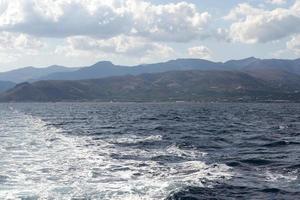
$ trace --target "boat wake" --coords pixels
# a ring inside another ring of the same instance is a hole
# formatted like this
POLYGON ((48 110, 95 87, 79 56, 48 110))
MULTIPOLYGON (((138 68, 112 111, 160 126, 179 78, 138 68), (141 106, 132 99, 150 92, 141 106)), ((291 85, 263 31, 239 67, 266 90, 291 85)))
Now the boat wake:
POLYGON ((167 146, 150 144, 159 144, 164 138, 160 135, 143 136, 138 134, 118 135, 113 134, 94 137, 92 136, 67 134, 62 130, 46 123, 39 118, 12 109, 0 111, 0 199, 68 199, 131 199, 164 199, 172 192, 188 186, 203 187, 205 182, 223 179, 229 179, 232 175, 231 168, 223 164, 208 164, 204 162, 208 155, 195 149, 183 149, 175 144, 167 146), (137 148, 136 144, 145 144, 148 148, 137 148))

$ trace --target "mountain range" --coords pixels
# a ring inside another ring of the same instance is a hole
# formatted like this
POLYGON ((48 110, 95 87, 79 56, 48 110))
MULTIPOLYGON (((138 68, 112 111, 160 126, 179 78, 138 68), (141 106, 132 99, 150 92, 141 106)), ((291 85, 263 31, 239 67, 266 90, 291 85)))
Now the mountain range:
MULTIPOLYGON (((17 85, 0 96, 0 101, 25 102, 74 101, 273 101, 275 100, 296 101, 300 100, 300 94, 298 90, 290 89, 287 90, 285 86, 279 82, 275 85, 273 81, 268 81, 260 79, 243 72, 235 71, 216 71, 188 70, 186 71, 173 71, 160 73, 146 74, 136 76, 132 75, 111 77, 106 78, 83 80, 74 80, 76 81, 64 80, 40 81, 32 83, 22 83, 17 85)), ((300 75, 297 80, 300 82, 300 75)))
POLYGON ((12 82, 6 81, 0 81, 0 93, 3 92, 4 92, 9 89, 14 87, 16 84, 12 82))
POLYGON ((260 59, 252 57, 240 60, 233 60, 225 62, 215 62, 199 59, 179 59, 161 63, 132 66, 125 66, 115 65, 110 62, 106 61, 99 62, 91 66, 76 68, 68 68, 60 66, 54 66, 38 69, 30 67, 12 71, 0 73, 0 80, 16 82, 3 88, 4 82, 0 82, 0 93, 2 88, 9 89, 0 96, 0 101, 99 101, 166 101, 170 100, 187 101, 201 101, 228 100, 232 101, 243 100, 251 101, 258 100, 283 100, 298 101, 300 88, 300 59, 292 60, 268 59, 260 59))
POLYGON ((26 82, 31 82, 41 80, 79 80, 100 78, 113 76, 132 75, 137 75, 145 73, 156 73, 169 71, 190 70, 229 70, 252 71, 265 69, 266 70, 279 70, 291 73, 300 74, 300 59, 293 60, 271 59, 260 59, 252 57, 240 60, 232 60, 225 62, 215 62, 199 59, 183 59, 171 60, 166 62, 133 66, 127 66, 115 65, 108 61, 102 61, 86 67, 71 68, 55 65, 44 68, 27 67, 15 70, 0 73, 0 81, 8 81, 17 83, 26 82))
POLYGON ((48 75, 51 74, 59 72, 63 73, 64 72, 71 72, 75 70, 77 70, 77 68, 70 68, 62 66, 54 65, 51 66, 42 68, 31 67, 33 66, 31 66, 13 70, 6 72, 1 72, 0 75, 0 80, 3 81, 8 81, 18 83, 23 82, 27 82, 34 81, 40 79, 40 78, 48 75))

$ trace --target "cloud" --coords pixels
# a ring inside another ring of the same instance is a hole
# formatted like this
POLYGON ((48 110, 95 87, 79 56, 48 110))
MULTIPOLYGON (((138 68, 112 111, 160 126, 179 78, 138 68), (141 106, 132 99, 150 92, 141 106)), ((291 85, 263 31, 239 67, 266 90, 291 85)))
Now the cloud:
POLYGON ((100 39, 111 38, 123 34, 130 36, 138 36, 157 41, 161 40, 163 41, 186 42, 206 34, 205 33, 211 17, 209 13, 205 12, 202 13, 198 11, 195 5, 186 2, 163 4, 158 5, 143 1, 137 0, 61 0, 57 1, 53 0, 2 0, 0 6, 0 31, 18 32, 43 37, 54 37, 61 38, 75 36, 85 36, 96 37, 100 39))
POLYGON ((39 54, 39 50, 40 50, 46 46, 43 42, 37 39, 25 34, 21 34, 5 32, 0 32, 0 62, 4 64, 11 63, 16 61, 22 57, 22 55, 30 55, 30 56, 39 54))
POLYGON ((9 63, 18 60, 21 56, 22 55, 37 55, 40 49, 41 49, 46 46, 43 42, 27 35, 23 34, 11 33, 5 32, 1 32, 0 35, 0 53, 1 63, 9 63))
POLYGON ((197 58, 206 59, 210 59, 212 55, 212 51, 208 48, 204 46, 195 46, 197 47, 192 47, 188 49, 188 52, 189 56, 197 58))
POLYGON ((287 49, 293 52, 294 54, 299 55, 300 55, 300 34, 298 35, 293 36, 291 40, 287 42, 287 49))
POLYGON ((296 0, 294 5, 286 9, 284 8, 278 8, 271 10, 265 10, 260 8, 256 8, 246 3, 237 5, 237 7, 230 11, 228 15, 224 17, 227 20, 232 20, 233 22, 230 27, 228 31, 229 37, 232 41, 252 44, 255 43, 263 43, 280 39, 300 32, 300 1, 296 0))
POLYGON ((113 7, 113 1, 109 3, 105 1, 96 1, 62 0, 58 1, 48 0, 8 0, 6 4, 6 8, 0 18, 0 30, 15 32, 26 33, 31 35, 47 37, 64 37, 72 35, 96 35, 103 38, 110 37, 123 32, 129 32, 132 25, 131 18, 127 12, 113 7))
POLYGON ((56 49, 56 54, 63 54, 67 56, 91 56, 95 57, 104 56, 124 56, 134 58, 134 59, 145 60, 155 57, 164 58, 168 58, 174 54, 174 50, 169 46, 145 40, 143 38, 139 38, 121 35, 116 37, 105 40, 99 39, 83 36, 78 36, 70 37, 66 39, 66 45, 60 46, 56 49))
POLYGON ((287 3, 287 0, 267 0, 267 3, 273 4, 280 5, 287 3))
POLYGON ((176 3, 178 4, 155 5, 141 1, 131 1, 134 2, 130 4, 131 9, 134 14, 134 20, 137 24, 133 27, 136 31, 136 34, 155 40, 171 41, 184 42, 206 35, 206 29, 211 19, 211 15, 207 12, 201 13, 198 12, 195 5, 184 2, 176 3))
POLYGON ((0 63, 2 64, 6 64, 14 62, 18 60, 19 58, 20 60, 21 55, 19 54, 14 53, 14 54, 7 52, 1 52, 0 50, 0 63))
POLYGON ((24 50, 24 51, 28 50, 32 50, 41 48, 45 46, 45 44, 41 42, 41 41, 37 39, 32 37, 25 34, 18 34, 5 32, 1 32, 0 35, 0 49, 5 50, 11 49, 20 50, 24 50))

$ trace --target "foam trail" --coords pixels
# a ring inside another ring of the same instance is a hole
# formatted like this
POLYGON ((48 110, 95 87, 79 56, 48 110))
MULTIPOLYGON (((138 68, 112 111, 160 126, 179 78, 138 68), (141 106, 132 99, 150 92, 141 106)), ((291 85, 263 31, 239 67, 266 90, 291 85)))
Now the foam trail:
POLYGON ((0 154, 1 158, 0 165, 0 199, 36 198, 45 199, 50 198, 68 200, 72 198, 113 199, 162 199, 171 191, 189 185, 201 186, 201 180, 205 179, 212 180, 223 178, 230 178, 232 174, 231 169, 225 165, 220 164, 208 165, 201 161, 206 154, 195 150, 184 150, 174 145, 164 148, 158 148, 149 150, 139 149, 124 145, 116 145, 121 143, 156 142, 162 140, 162 136, 158 135, 145 136, 133 135, 125 135, 105 137, 95 140, 89 136, 64 135, 61 130, 47 124, 41 119, 12 110, 1 110, 0 115, 0 154), (179 162, 162 163, 151 158, 159 156, 175 156, 185 158, 179 162))

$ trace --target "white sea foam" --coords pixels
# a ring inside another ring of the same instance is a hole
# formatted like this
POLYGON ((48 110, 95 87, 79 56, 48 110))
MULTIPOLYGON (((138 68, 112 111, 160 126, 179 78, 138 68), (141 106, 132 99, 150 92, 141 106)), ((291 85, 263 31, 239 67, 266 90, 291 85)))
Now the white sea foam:
POLYGON ((129 135, 123 135, 120 137, 108 139, 106 140, 108 141, 116 143, 132 143, 147 142, 156 141, 160 141, 162 140, 162 136, 160 135, 152 135, 144 137, 136 135, 130 134, 131 135, 127 134, 129 135))
POLYGON ((297 180, 298 178, 298 174, 296 170, 295 171, 289 172, 282 174, 284 173, 279 173, 268 171, 266 173, 266 180, 270 182, 281 182, 282 184, 283 180, 285 182, 292 182, 297 180))
POLYGON ((138 199, 162 199, 171 191, 188 185, 201 186, 201 179, 214 180, 222 178, 230 178, 232 174, 230 168, 222 164, 209 165, 202 161, 205 154, 194 149, 185 150, 173 145, 166 148, 154 149, 139 149, 124 145, 115 145, 119 143, 136 143, 146 141, 161 141, 163 136, 157 135, 148 136, 130 135, 114 135, 109 138, 94 140, 89 136, 64 135, 61 130, 47 124, 41 119, 12 110, 8 112, 2 109, 0 116, 0 199, 15 199, 29 197, 43 199, 55 199, 68 200, 72 198, 111 199, 133 200, 138 199), (159 156, 173 156, 183 157, 185 161, 165 163, 159 162, 152 158, 159 156))

